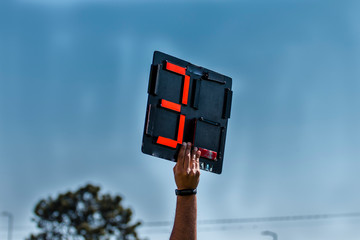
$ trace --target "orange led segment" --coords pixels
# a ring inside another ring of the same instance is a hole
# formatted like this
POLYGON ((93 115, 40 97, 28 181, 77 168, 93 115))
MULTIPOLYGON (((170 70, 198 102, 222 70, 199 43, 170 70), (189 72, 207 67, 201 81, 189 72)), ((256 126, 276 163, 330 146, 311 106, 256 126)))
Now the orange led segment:
POLYGON ((173 110, 174 111, 180 112, 181 110, 181 105, 179 104, 173 103, 173 102, 162 99, 161 100, 161 107, 162 107, 173 110))
POLYGON ((159 144, 167 146, 172 148, 176 148, 178 143, 177 141, 167 138, 160 136, 159 136, 157 140, 157 144, 159 144))
MULTIPOLYGON (((185 105, 187 105, 189 93, 190 77, 191 76, 186 75, 186 68, 173 64, 169 62, 166 62, 166 70, 179 74, 184 76, 184 81, 182 99, 181 103, 185 105)), ((178 131, 177 140, 174 140, 160 136, 158 137, 157 142, 159 144, 167 146, 172 148, 176 148, 178 143, 182 143, 183 139, 185 122, 185 115, 180 115, 178 131)), ((179 104, 163 99, 161 99, 161 107, 169 109, 177 112, 181 112, 181 104, 179 104)))
POLYGON ((185 121, 185 115, 180 115, 179 125, 178 134, 177 142, 180 144, 183 142, 183 136, 185 121))
POLYGON ((182 104, 187 105, 189 92, 190 78, 190 76, 186 75, 186 68, 178 66, 178 65, 173 64, 169 62, 166 62, 166 69, 173 72, 177 73, 184 76, 183 97, 182 95, 182 104))
POLYGON ((189 90, 190 80, 190 76, 186 75, 185 74, 184 85, 183 92, 182 103, 185 105, 187 105, 188 99, 189 90))
POLYGON ((177 73, 181 75, 185 75, 186 71, 186 68, 181 67, 177 65, 173 64, 169 62, 166 62, 166 69, 173 72, 177 73))

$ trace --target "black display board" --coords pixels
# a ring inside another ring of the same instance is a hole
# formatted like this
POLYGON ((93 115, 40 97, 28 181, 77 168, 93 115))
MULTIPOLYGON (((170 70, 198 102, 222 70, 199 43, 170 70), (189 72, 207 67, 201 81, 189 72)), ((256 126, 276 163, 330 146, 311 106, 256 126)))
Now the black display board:
POLYGON ((230 117, 232 97, 232 79, 228 77, 202 67, 197 66, 185 61, 166 54, 161 52, 155 51, 153 57, 153 62, 151 67, 149 80, 147 110, 145 120, 142 149, 143 153, 173 161, 176 161, 177 154, 182 142, 190 142, 201 150, 200 168, 207 171, 219 174, 221 173, 224 159, 224 154, 228 120, 230 117))

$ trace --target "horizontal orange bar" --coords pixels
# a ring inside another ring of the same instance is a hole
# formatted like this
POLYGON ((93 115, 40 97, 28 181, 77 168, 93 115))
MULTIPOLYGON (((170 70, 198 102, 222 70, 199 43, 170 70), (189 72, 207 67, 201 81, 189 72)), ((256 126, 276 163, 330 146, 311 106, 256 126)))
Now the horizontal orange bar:
POLYGON ((181 110, 181 105, 179 104, 174 103, 170 101, 164 100, 166 99, 161 99, 161 107, 162 107, 173 110, 174 111, 180 112, 181 110))
POLYGON ((186 68, 181 67, 177 65, 173 64, 169 62, 166 62, 166 69, 173 72, 183 75, 185 75, 186 71, 186 68))
POLYGON ((159 136, 157 140, 157 144, 159 144, 167 146, 172 148, 176 148, 178 143, 177 141, 167 138, 160 136, 159 136))

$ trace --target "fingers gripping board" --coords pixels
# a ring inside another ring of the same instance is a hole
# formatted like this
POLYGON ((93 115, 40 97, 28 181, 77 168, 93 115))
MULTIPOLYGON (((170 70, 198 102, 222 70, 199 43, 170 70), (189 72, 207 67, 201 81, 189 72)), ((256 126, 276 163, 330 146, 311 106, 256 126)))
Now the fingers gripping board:
POLYGON ((176 161, 177 154, 182 142, 190 142, 201 150, 200 168, 207 171, 220 174, 223 166, 226 135, 228 120, 230 117, 232 97, 232 79, 228 77, 202 67, 197 66, 185 61, 155 50, 149 78, 147 110, 145 120, 142 148, 143 153, 173 161, 176 161))

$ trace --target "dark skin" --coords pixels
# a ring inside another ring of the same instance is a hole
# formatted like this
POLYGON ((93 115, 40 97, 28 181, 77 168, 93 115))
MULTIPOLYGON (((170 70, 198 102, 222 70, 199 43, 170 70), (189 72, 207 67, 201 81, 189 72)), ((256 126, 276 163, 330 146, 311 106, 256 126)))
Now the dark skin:
MULTIPOLYGON (((191 143, 183 143, 181 147, 177 158, 177 162, 174 168, 173 167, 176 185, 179 190, 188 189, 193 189, 197 188, 200 178, 200 173, 199 160, 201 153, 196 147, 192 149, 191 143)), ((196 224, 197 218, 197 200, 196 195, 190 195, 188 196, 177 196, 177 201, 175 219, 173 229, 169 240, 197 240, 197 228, 196 224)))

